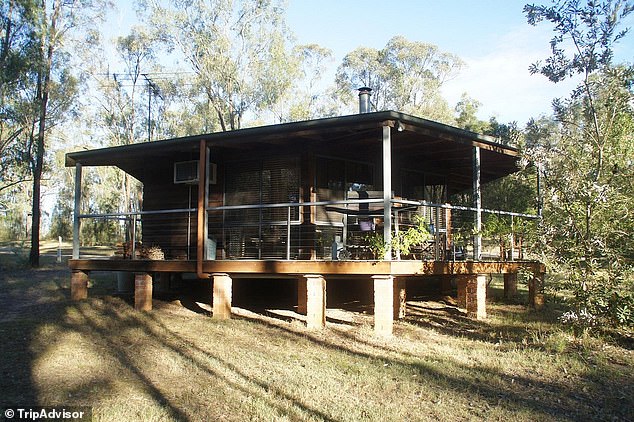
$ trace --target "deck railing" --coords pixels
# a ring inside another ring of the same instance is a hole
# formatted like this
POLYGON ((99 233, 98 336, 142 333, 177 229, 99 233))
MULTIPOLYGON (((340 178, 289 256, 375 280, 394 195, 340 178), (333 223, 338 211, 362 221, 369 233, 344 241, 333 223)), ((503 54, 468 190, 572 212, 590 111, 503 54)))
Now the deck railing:
MULTIPOLYGON (((538 216, 530 214, 408 200, 396 198, 391 200, 391 237, 399 239, 412 232, 421 234, 417 243, 401 249, 398 242, 386 242, 383 237, 384 209, 383 198, 328 201, 230 205, 207 208, 206 259, 353 260, 383 259, 383 248, 391 248, 392 259, 409 259, 442 261, 459 260, 519 260, 527 258, 526 240, 533 232, 538 216), (480 231, 475 230, 477 213, 481 213, 482 227, 480 231)), ((79 214, 79 219, 88 227, 87 221, 99 221, 112 226, 112 232, 119 237, 110 243, 117 248, 116 254, 122 258, 133 259, 146 258, 151 246, 161 251, 165 259, 196 259, 196 208, 182 208, 123 213, 104 213, 79 214)), ((83 236, 82 246, 87 246, 89 236, 83 236)))

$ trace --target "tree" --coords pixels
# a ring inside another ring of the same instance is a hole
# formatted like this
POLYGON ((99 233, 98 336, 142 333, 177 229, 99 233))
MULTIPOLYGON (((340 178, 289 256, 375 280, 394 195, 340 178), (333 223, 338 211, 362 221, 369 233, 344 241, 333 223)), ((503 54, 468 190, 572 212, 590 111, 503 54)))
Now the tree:
POLYGON ((24 148, 20 143, 21 139, 32 125, 30 116, 32 115, 31 105, 28 98, 23 93, 31 83, 27 76, 37 54, 37 41, 35 13, 36 6, 33 2, 25 0, 11 0, 0 5, 0 194, 6 194, 8 190, 16 188, 22 183, 28 180, 28 162, 23 152, 24 148))
MULTIPOLYGON (((7 9, 3 8, 3 50, 0 54, 4 63, 2 85, 2 109, 11 119, 11 133, 7 137, 16 156, 15 163, 27 163, 32 182, 32 214, 31 249, 29 259, 32 266, 39 266, 39 247, 41 214, 40 203, 48 132, 63 119, 72 108, 77 89, 77 80, 67 65, 70 56, 63 49, 64 43, 71 41, 70 33, 72 29, 83 27, 94 22, 95 17, 104 10, 104 3, 95 4, 90 0, 64 1, 60 0, 42 1, 11 1, 7 9), (21 53, 16 52, 24 47, 21 53)), ((4 149, 8 143, 3 142, 4 149)))
POLYGON ((192 81, 198 92, 202 94, 214 112, 218 124, 223 131, 239 129, 246 113, 269 109, 290 86, 297 71, 297 63, 287 45, 289 38, 283 19, 283 7, 278 0, 208 1, 197 0, 186 2, 174 0, 167 2, 148 0, 149 12, 149 25, 162 39, 170 51, 185 59, 195 76, 192 81))
POLYGON ((545 20, 554 24, 555 35, 551 41, 552 54, 544 61, 531 65, 530 73, 540 73, 555 83, 576 75, 581 76, 581 83, 567 99, 558 99, 553 102, 556 120, 560 125, 560 136, 543 143, 537 142, 532 149, 540 159, 545 183, 545 202, 542 247, 550 253, 552 264, 564 274, 564 287, 574 291, 576 310, 580 315, 590 313, 616 324, 630 324, 634 321, 632 267, 634 255, 626 240, 634 235, 631 224, 625 218, 634 210, 634 193, 631 188, 631 180, 634 175, 634 147, 631 136, 634 123, 631 104, 633 77, 632 67, 613 66, 613 46, 628 33, 618 30, 620 22, 634 10, 633 3, 621 0, 593 1, 557 1, 553 6, 526 5, 524 11, 531 26, 545 20))
MULTIPOLYGON (((55 74, 59 75, 60 85, 64 87, 69 87, 65 83, 71 83, 71 78, 67 70, 63 68, 63 56, 60 51, 65 34, 77 24, 77 10, 93 5, 88 1, 77 1, 65 2, 61 0, 53 0, 52 4, 48 4, 46 0, 42 0, 36 10, 38 27, 38 53, 33 71, 33 77, 35 85, 35 96, 33 100, 37 130, 31 138, 33 142, 29 149, 31 160, 31 172, 33 180, 31 248, 29 258, 30 266, 39 267, 39 251, 41 216, 40 203, 41 198, 42 176, 44 168, 44 159, 46 148, 45 138, 51 116, 49 100, 53 90, 54 82, 53 78, 55 74)), ((67 92, 58 99, 68 100, 74 97, 67 92)))
POLYGON ((358 48, 346 55, 337 71, 336 83, 342 99, 348 103, 352 103, 354 99, 353 93, 355 89, 365 86, 373 89, 373 106, 378 110, 394 109, 438 120, 449 121, 453 120, 452 114, 446 102, 440 95, 440 89, 444 82, 455 76, 464 64, 459 58, 449 53, 440 51, 436 45, 408 40, 401 36, 397 36, 388 41, 385 47, 380 50, 364 47, 358 48))
POLYGON ((467 93, 463 93, 460 100, 455 107, 455 111, 457 115, 456 120, 456 126, 477 133, 484 133, 491 128, 489 128, 489 124, 485 121, 479 120, 477 116, 477 112, 482 103, 468 96, 467 93))
POLYGON ((294 59, 298 64, 296 75, 292 79, 292 84, 277 101, 272 107, 276 121, 281 123, 291 121, 307 120, 335 115, 336 106, 328 103, 329 97, 318 87, 326 67, 325 63, 332 60, 332 51, 316 44, 296 46, 293 51, 294 59))

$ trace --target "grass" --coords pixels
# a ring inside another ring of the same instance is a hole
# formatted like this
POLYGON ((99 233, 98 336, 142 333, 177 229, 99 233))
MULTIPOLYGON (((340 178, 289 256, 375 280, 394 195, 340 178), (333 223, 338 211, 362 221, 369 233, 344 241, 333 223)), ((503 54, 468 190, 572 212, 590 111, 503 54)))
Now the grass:
MULTIPOLYGON (((113 277, 96 274, 89 299, 78 304, 68 301, 69 272, 49 263, 42 269, 0 271, 0 377, 0 405, 84 405, 93 407, 94 421, 141 420, 161 421, 180 420, 305 420, 354 421, 418 420, 564 420, 631 420, 634 413, 634 351, 594 337, 574 339, 556 324, 557 309, 549 306, 542 312, 529 311, 522 305, 494 300, 488 307, 489 318, 484 322, 466 319, 455 307, 425 297, 410 302, 408 318, 395 324, 395 336, 389 340, 376 339, 372 333, 371 315, 329 308, 329 315, 345 316, 322 331, 308 331, 297 319, 275 317, 275 312, 256 313, 240 307, 234 320, 220 322, 181 306, 177 300, 155 300, 152 313, 135 312, 126 298, 112 297, 113 277)), ((500 297, 500 287, 496 280, 491 297, 500 297)))

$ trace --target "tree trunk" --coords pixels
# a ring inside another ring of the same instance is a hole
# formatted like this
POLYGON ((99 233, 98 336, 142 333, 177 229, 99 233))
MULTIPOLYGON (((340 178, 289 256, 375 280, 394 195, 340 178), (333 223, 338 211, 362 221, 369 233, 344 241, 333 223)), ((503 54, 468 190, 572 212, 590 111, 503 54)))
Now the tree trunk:
MULTIPOLYGON (((38 93, 37 100, 39 103, 39 123, 34 162, 32 167, 33 177, 32 220, 31 247, 29 258, 31 267, 39 267, 40 263, 40 251, 41 199, 41 183, 45 150, 45 137, 47 110, 49 96, 50 76, 53 59, 57 20, 60 15, 62 4, 60 1, 54 1, 49 30, 49 32, 43 31, 41 35, 41 49, 42 53, 41 62, 38 79, 38 93)), ((43 0, 41 13, 43 13, 44 28, 46 28, 46 5, 44 0, 43 0)))

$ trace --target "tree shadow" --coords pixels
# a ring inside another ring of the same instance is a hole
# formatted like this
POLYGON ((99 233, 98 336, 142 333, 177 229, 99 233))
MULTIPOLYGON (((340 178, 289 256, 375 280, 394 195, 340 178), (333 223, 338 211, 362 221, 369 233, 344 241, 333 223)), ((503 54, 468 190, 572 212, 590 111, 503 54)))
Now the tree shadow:
MULTIPOLYGON (((140 359, 148 349, 177 356, 197 373, 213 379, 218 388, 236 391, 243 397, 254 397, 281 415, 293 420, 302 419, 335 420, 335 418, 280 382, 268 381, 264 375, 250 373, 217 348, 233 348, 231 333, 244 328, 241 324, 253 324, 263 339, 279 337, 300 348, 318 346, 337 354, 337 360, 359 359, 374 367, 388 378, 415 377, 419 383, 435 386, 459 397, 471 396, 484 401, 491 407, 501 407, 511 415, 520 410, 534 414, 536 419, 578 420, 583 419, 610 419, 601 413, 601 404, 610 402, 611 409, 619 408, 599 389, 609 388, 599 366, 589 369, 584 379, 545 381, 538 376, 520 376, 506 373, 501 369, 476 362, 464 362, 449 355, 438 359, 440 363, 433 362, 413 352, 399 350, 397 342, 364 338, 354 330, 331 326, 324 331, 309 331, 297 324, 288 324, 276 319, 240 317, 241 322, 229 321, 219 323, 211 319, 200 321, 201 332, 182 333, 164 321, 168 318, 190 318, 180 314, 175 316, 169 313, 171 304, 155 300, 155 312, 139 313, 118 298, 104 297, 77 303, 62 302, 49 317, 25 321, 27 336, 22 337, 19 330, 11 330, 9 345, 27 353, 19 362, 0 360, 3 375, 15 372, 19 375, 8 385, 17 390, 15 394, 3 397, 0 403, 11 404, 8 399, 19 398, 36 403, 40 400, 32 375, 37 355, 29 347, 35 340, 36 331, 40 324, 53 324, 68 333, 77 333, 103 353, 108 354, 151 399, 165 409, 169 417, 178 420, 197 420, 202 415, 190 413, 189 404, 178 401, 174 388, 163 380, 151 377, 148 370, 161 362, 140 359), (208 336, 210 331, 220 342, 215 344, 202 344, 198 337, 208 336), (77 318, 69 319, 68 314, 74 314, 77 318), (133 338, 129 332, 139 333, 133 338), (593 388, 584 388, 590 383, 593 388)), ((481 341, 494 342, 487 334, 491 329, 484 323, 466 318, 460 311, 448 305, 408 304, 414 326, 481 341)), ((93 390, 104 390, 116 394, 116 380, 107 375, 87 373, 81 384, 67 388, 59 395, 71 394, 75 400, 85 403, 94 398, 93 390)), ((614 379, 624 392, 632 392, 632 380, 617 374, 614 379)), ((624 408, 621 414, 611 415, 624 420, 628 419, 628 409, 624 408)), ((193 313, 191 318, 201 318, 193 313)))
MULTIPOLYGON (((246 396, 257 397, 279 412, 284 413, 287 409, 273 399, 269 398, 271 394, 282 402, 292 402, 300 417, 303 413, 324 420, 329 421, 333 420, 326 414, 303 403, 300 399, 285 392, 280 388, 247 375, 237 366, 224 359, 217 354, 201 348, 192 341, 171 330, 152 314, 122 313, 115 311, 115 307, 109 306, 99 310, 103 313, 98 317, 107 319, 110 325, 141 327, 150 338, 150 342, 156 346, 181 357, 199 370, 216 379, 218 384, 237 390, 246 396), (207 361, 212 361, 218 364, 224 370, 228 371, 230 375, 225 374, 209 365, 207 361)), ((196 420, 190 417, 161 391, 159 387, 143 374, 144 368, 140 367, 131 359, 124 344, 120 344, 110 339, 111 333, 102 329, 94 317, 80 307, 75 307, 83 317, 83 325, 67 325, 66 329, 83 331, 87 335, 96 332, 108 348, 123 366, 131 371, 134 375, 146 388, 154 400, 167 408, 171 416, 178 420, 196 420)))

